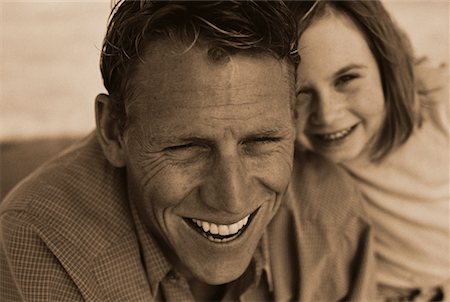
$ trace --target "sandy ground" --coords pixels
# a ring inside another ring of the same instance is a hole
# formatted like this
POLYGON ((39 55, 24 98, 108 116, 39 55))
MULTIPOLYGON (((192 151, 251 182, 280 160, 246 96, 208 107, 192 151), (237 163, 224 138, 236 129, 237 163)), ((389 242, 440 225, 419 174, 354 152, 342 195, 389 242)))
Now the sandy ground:
POLYGON ((65 137, 61 138, 41 139, 33 139, 21 141, 7 142, 0 143, 0 202, 12 188, 15 185, 33 171, 40 165, 71 144, 77 138, 70 138, 65 137))

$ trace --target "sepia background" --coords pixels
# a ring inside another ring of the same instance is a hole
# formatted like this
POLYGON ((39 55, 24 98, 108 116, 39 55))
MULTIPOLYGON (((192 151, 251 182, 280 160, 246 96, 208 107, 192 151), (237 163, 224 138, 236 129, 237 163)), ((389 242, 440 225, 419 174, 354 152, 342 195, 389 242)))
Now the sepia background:
MULTIPOLYGON (((17 182, 42 162, 67 145, 75 138, 89 133, 94 127, 94 98, 100 92, 104 92, 99 67, 99 55, 110 9, 110 0, 92 1, 87 0, 69 1, 16 1, 0 0, 0 199, 17 182)), ((450 0, 386 0, 385 4, 395 19, 410 36, 417 55, 427 55, 433 64, 449 63, 449 13, 450 0)))

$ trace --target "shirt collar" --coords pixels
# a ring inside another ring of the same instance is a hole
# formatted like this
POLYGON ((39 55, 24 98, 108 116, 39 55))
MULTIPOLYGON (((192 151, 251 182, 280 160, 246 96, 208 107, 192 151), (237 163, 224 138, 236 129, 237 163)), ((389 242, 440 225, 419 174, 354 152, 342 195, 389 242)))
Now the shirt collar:
POLYGON ((261 278, 266 278, 267 283, 269 291, 271 292, 273 291, 272 276, 270 265, 269 251, 267 233, 264 233, 261 239, 253 257, 252 262, 248 269, 253 269, 251 276, 253 276, 249 281, 248 279, 249 285, 253 286, 257 286, 262 282, 261 278))
MULTIPOLYGON (((144 265, 151 290, 153 296, 156 297, 160 283, 173 268, 173 267, 169 261, 164 255, 155 239, 147 231, 145 226, 139 216, 136 208, 133 202, 130 202, 131 210, 141 248, 141 252, 143 256, 144 265)), ((258 285, 264 275, 267 279, 267 283, 269 287, 269 291, 273 292, 273 287, 272 274, 270 266, 270 260, 267 233, 265 232, 262 237, 253 257, 253 265, 250 265, 248 269, 253 269, 253 272, 249 275, 253 275, 253 278, 245 280, 240 280, 248 274, 246 273, 235 281, 239 282, 243 281, 249 285, 258 285)))
POLYGON ((151 290, 153 296, 156 297, 158 292, 159 284, 166 275, 172 270, 172 266, 168 259, 164 255, 154 237, 149 235, 145 226, 139 216, 136 208, 132 201, 130 202, 131 206, 132 216, 134 221, 143 259, 144 267, 146 271, 147 277, 151 290))
MULTIPOLYGON (((259 283, 261 278, 264 272, 267 279, 267 283, 269 287, 269 291, 273 293, 273 284, 272 273, 270 265, 270 254, 269 250, 268 235, 265 231, 260 242, 259 250, 261 254, 259 267, 260 266, 261 267, 259 270, 259 276, 257 273, 256 276, 257 277, 255 281, 259 283)), ((258 267, 256 267, 256 271, 258 272, 258 267)), ((255 261, 259 261, 256 258, 255 261)))

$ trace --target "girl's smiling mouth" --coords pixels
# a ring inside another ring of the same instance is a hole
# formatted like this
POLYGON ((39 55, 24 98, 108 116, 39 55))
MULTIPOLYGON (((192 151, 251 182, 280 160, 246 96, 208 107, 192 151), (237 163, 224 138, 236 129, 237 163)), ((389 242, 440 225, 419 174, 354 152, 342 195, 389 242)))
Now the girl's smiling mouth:
POLYGON ((356 124, 352 126, 335 132, 329 133, 323 133, 319 134, 319 133, 310 134, 310 136, 313 136, 316 140, 320 140, 323 143, 331 144, 334 143, 339 142, 343 140, 349 136, 355 130, 358 125, 359 124, 356 124))

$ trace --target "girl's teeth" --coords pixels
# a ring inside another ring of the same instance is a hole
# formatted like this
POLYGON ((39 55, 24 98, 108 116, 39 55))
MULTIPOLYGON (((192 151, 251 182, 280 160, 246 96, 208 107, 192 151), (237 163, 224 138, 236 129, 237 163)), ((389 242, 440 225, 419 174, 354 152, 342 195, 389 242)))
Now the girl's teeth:
MULTIPOLYGON (((196 219, 192 219, 193 222, 202 229, 205 233, 209 233, 215 235, 219 234, 217 235, 225 236, 237 234, 243 227, 245 225, 247 225, 249 219, 249 215, 248 215, 236 223, 235 223, 228 225, 220 225, 213 223, 196 219)), ((212 236, 208 236, 208 238, 210 237, 212 236)), ((216 241, 218 240, 213 240, 216 241)))
POLYGON ((331 141, 340 139, 346 136, 353 130, 353 126, 351 127, 341 131, 330 134, 326 134, 320 135, 324 140, 331 141))

